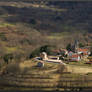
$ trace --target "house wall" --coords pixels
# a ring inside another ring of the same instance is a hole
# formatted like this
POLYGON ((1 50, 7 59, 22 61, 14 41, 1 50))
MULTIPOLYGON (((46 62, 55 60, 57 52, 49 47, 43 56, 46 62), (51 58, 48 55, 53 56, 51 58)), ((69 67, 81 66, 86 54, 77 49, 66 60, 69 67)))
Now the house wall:
POLYGON ((71 58, 71 61, 80 61, 80 57, 76 58, 71 58))

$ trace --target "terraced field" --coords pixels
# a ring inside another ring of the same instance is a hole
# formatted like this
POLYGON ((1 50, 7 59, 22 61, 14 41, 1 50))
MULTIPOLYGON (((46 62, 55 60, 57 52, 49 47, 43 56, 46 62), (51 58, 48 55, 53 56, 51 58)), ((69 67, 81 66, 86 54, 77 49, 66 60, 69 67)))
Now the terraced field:
MULTIPOLYGON (((60 69, 60 65, 56 64, 57 65, 53 64, 46 63, 44 69, 43 67, 41 68, 34 66, 36 65, 36 61, 35 63, 33 62, 28 61, 28 62, 21 63, 20 65, 19 65, 21 69, 20 71, 18 67, 18 70, 17 70, 14 68, 16 72, 14 72, 10 69, 10 65, 7 67, 7 69, 8 73, 1 76, 3 77, 0 78, 0 82, 1 86, 10 87, 10 88, 13 87, 17 88, 21 87, 23 88, 27 87, 25 88, 36 89, 41 89, 39 88, 44 89, 52 89, 57 87, 60 75, 61 74, 56 73, 59 72, 57 67, 59 66, 60 69), (25 69, 27 69, 26 73, 25 70, 25 69), (48 64, 48 68, 47 66, 48 64)), ((12 67, 11 68, 13 67, 15 67, 11 64, 12 67)))
POLYGON ((79 90, 83 88, 88 89, 88 88, 92 88, 92 75, 90 74, 91 75, 78 74, 67 72, 67 70, 64 66, 54 63, 48 63, 46 62, 44 67, 36 67, 37 62, 32 61, 28 60, 30 61, 27 61, 23 63, 23 62, 18 65, 20 66, 13 64, 16 66, 17 66, 17 70, 16 67, 15 69, 12 63, 11 65, 12 67, 11 67, 12 69, 9 68, 10 66, 10 64, 7 68, 7 72, 0 77, 0 88, 4 89, 5 90, 17 89, 24 90, 67 90, 65 89, 70 90, 75 89, 79 90), (14 69, 16 72, 13 71, 13 67, 14 68, 14 69), (27 69, 26 71, 24 70, 27 69))

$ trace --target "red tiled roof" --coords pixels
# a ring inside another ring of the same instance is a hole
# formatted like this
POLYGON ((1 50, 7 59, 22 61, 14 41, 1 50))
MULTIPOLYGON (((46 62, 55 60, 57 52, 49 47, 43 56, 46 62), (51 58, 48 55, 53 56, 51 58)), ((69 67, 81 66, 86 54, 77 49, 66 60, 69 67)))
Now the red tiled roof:
POLYGON ((83 52, 85 52, 89 50, 87 49, 83 49, 79 48, 78 51, 83 52))
POLYGON ((74 53, 71 51, 69 51, 69 53, 74 53))
POLYGON ((75 54, 70 57, 72 58, 78 58, 80 56, 77 54, 75 54))

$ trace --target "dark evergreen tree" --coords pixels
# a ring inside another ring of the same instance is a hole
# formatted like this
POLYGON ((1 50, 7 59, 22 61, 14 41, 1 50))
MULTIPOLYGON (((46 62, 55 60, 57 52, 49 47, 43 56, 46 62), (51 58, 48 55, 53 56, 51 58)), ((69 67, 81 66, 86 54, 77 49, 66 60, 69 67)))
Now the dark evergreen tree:
POLYGON ((68 51, 72 51, 72 47, 70 43, 66 46, 66 48, 68 51))

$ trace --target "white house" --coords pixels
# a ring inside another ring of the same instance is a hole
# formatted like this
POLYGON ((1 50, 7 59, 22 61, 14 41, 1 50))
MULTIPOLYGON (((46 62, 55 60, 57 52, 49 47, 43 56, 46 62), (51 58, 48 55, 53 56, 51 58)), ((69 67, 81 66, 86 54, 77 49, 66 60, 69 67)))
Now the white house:
POLYGON ((74 54, 71 50, 69 53, 68 53, 69 58, 70 57, 74 54))
POLYGON ((59 61, 59 57, 55 56, 46 56, 48 55, 44 52, 42 52, 40 56, 41 57, 36 57, 35 59, 39 61, 40 60, 47 62, 58 63, 65 65, 67 64, 63 63, 60 59, 59 61))
POLYGON ((69 57, 70 61, 80 61, 81 59, 80 55, 76 54, 73 54, 73 55, 69 57))

